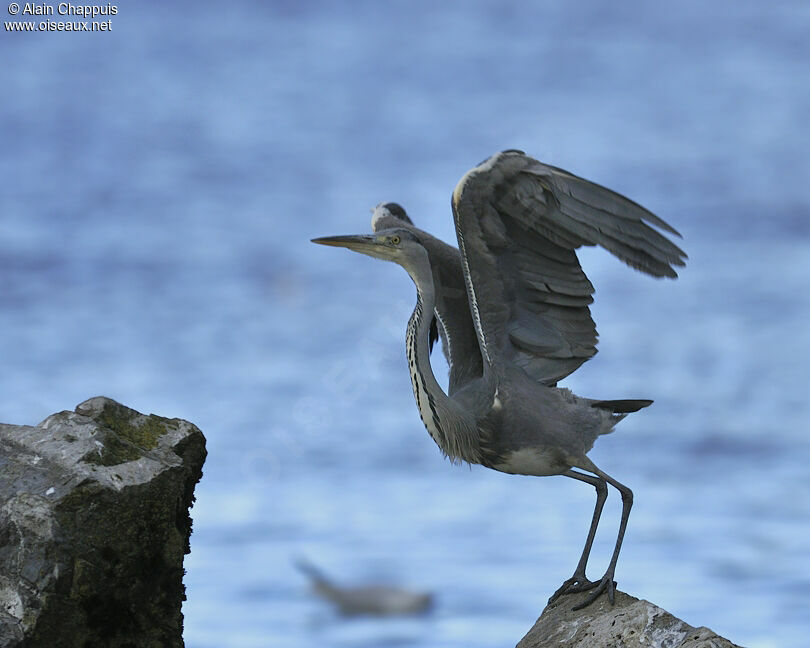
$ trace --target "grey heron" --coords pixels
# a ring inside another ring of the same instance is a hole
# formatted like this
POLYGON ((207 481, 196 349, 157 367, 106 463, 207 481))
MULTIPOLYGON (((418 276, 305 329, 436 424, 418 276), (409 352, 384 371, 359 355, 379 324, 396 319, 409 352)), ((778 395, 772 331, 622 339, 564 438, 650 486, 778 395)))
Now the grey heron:
POLYGON ((495 154, 465 174, 453 192, 451 202, 458 243, 458 250, 414 226, 402 207, 395 203, 378 204, 372 219, 373 234, 316 238, 312 242, 341 247, 401 265, 414 281, 418 298, 407 327, 406 351, 417 408, 430 436, 451 461, 478 464, 505 473, 540 476, 563 475, 595 486, 596 502, 584 549, 573 575, 550 597, 549 604, 564 594, 594 590, 576 609, 589 605, 604 591, 613 604, 615 570, 633 500, 632 490, 597 467, 587 456, 597 437, 611 432, 618 420, 651 404, 651 400, 601 400, 581 397, 556 384, 596 353, 597 332, 589 310, 594 289, 581 267, 575 251, 582 246, 600 245, 631 267, 655 277, 678 277, 673 266, 684 266, 687 254, 654 227, 680 238, 680 233, 657 216, 626 197, 556 167, 546 165, 515 149, 495 154), (616 543, 605 574, 597 581, 588 580, 585 569, 610 484, 621 493, 622 509, 616 543), (430 365, 430 352, 437 335, 441 335, 450 372, 447 394, 439 385, 430 365))

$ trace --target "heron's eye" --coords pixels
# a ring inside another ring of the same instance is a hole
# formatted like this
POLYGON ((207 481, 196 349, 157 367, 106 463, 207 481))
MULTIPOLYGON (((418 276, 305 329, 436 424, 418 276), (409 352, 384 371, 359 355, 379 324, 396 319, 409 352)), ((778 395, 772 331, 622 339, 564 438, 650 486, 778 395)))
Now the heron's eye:
POLYGON ((391 244, 395 245, 399 245, 400 243, 400 237, 397 235, 395 235, 390 238, 390 240, 391 244))

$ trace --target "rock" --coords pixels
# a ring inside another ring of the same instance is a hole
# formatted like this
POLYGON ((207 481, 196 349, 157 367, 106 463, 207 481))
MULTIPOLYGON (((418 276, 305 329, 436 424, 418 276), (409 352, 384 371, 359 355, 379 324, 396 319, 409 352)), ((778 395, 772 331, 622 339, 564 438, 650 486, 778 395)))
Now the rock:
POLYGON ((0 648, 15 646, 156 647, 182 646, 183 557, 189 550, 191 519, 188 513, 206 454, 204 436, 197 427, 185 421, 141 414, 107 398, 96 397, 79 404, 74 412, 66 411, 52 415, 35 427, 0 424, 0 648))
POLYGON ((572 607, 585 600, 589 593, 584 593, 564 596, 545 608, 542 614, 528 634, 518 643, 517 648, 618 648, 741 648, 705 627, 695 628, 646 600, 640 600, 616 590, 615 605, 611 606, 605 595, 601 596, 591 605, 581 610, 572 611, 572 607))

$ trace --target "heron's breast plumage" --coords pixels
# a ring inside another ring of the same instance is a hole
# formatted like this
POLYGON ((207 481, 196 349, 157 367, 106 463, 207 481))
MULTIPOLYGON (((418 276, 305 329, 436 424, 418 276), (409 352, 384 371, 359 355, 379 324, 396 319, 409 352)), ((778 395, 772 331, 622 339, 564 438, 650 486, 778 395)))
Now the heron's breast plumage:
POLYGON ((417 359, 418 347, 417 335, 423 316, 422 299, 418 298, 416 306, 409 323, 406 335, 406 350, 413 391, 420 417, 430 435, 440 448, 445 449, 446 438, 441 426, 441 422, 435 401, 428 388, 426 376, 420 369, 417 359))

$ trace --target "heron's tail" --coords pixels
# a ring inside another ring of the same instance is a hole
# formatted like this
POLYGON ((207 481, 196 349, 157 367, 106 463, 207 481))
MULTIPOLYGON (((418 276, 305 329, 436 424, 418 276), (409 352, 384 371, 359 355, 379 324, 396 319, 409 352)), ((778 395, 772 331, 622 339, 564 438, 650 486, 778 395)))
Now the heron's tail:
POLYGON ((626 414, 638 411, 652 404, 653 400, 639 399, 634 400, 605 400, 592 402, 590 406, 597 408, 606 410, 616 414, 626 414))

